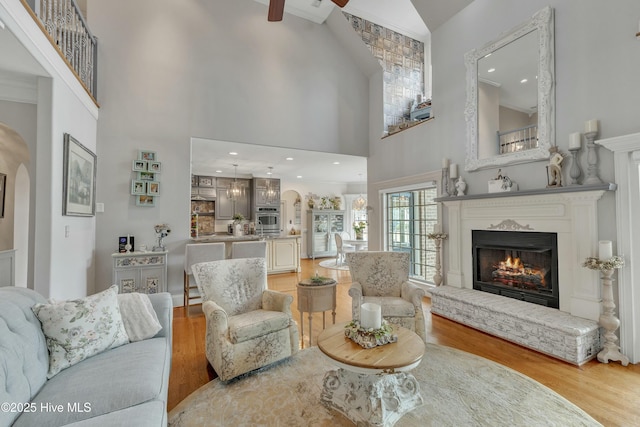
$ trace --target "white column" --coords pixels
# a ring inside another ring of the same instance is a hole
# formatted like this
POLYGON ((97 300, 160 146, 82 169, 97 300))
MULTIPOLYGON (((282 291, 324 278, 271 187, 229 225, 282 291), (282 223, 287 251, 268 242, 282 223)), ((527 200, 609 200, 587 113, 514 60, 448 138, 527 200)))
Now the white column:
POLYGON ((617 255, 625 257, 625 266, 617 271, 618 285, 618 300, 619 316, 621 323, 619 335, 622 353, 628 356, 632 363, 640 363, 640 316, 634 316, 634 312, 640 309, 640 290, 634 288, 634 283, 640 283, 640 224, 634 223, 633 219, 640 210, 640 133, 637 133, 595 142, 614 152, 615 181, 618 186, 616 194, 617 255))

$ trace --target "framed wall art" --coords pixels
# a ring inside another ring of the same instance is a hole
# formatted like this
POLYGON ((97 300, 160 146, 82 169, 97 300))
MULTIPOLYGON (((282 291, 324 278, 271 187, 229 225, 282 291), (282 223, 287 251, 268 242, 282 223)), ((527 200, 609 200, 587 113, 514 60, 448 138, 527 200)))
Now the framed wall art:
POLYGON ((0 173, 0 218, 4 218, 5 203, 6 183, 7 175, 3 173, 0 173))
POLYGON ((143 172, 138 172, 138 176, 137 178, 138 180, 149 181, 154 181, 155 179, 155 175, 153 172, 149 172, 145 171, 143 172))
POLYGON ((131 194, 134 195, 143 195, 147 194, 147 183, 146 181, 136 180, 132 180, 131 190, 131 194))
POLYGON ((139 195, 137 196, 136 197, 136 205, 139 206, 147 207, 151 207, 155 206, 155 196, 147 195, 139 195))
POLYGON ((159 193, 159 189, 160 183, 156 181, 149 181, 151 182, 147 182, 147 194, 150 195, 158 195, 159 193))
POLYGON ((97 156, 69 134, 64 133, 63 180, 63 215, 70 216, 95 216, 95 211, 96 165, 97 165, 97 156))
POLYGON ((144 150, 140 150, 138 156, 138 160, 142 160, 149 161, 153 162, 156 161, 156 153, 152 151, 144 150))
POLYGON ((147 170, 150 172, 157 173, 161 172, 161 162, 153 161, 154 162, 149 161, 147 165, 147 170))
POLYGON ((132 170, 135 171, 146 171, 148 166, 148 162, 144 160, 135 160, 133 161, 132 170))

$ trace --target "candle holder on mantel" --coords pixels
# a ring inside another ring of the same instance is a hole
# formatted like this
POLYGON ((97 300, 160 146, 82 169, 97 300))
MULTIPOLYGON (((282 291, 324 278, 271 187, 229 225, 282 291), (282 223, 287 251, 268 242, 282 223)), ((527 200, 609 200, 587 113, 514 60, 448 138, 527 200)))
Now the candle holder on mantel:
POLYGON ((588 152, 587 156, 588 166, 587 173, 587 177, 584 183, 586 185, 594 185, 601 184, 602 182, 598 175, 598 164, 597 147, 595 143, 595 138, 597 135, 597 131, 593 131, 589 132, 585 132, 584 135, 587 141, 587 146, 588 152))
POLYGON ((441 247, 441 242, 446 239, 447 239, 448 235, 446 233, 438 232, 436 233, 431 233, 427 235, 427 238, 434 241, 436 249, 435 254, 435 268, 436 272, 433 278, 434 282, 436 286, 441 286, 443 279, 441 272, 441 253, 440 255, 441 247))
POLYGON ((572 162, 570 170, 570 176, 572 180, 571 185, 580 185, 579 181, 581 176, 582 176, 582 172, 579 160, 579 153, 582 147, 576 147, 572 148, 569 148, 572 158, 572 162))
POLYGON ((627 366, 629 363, 629 358, 620 352, 620 348, 617 344, 618 339, 615 332, 620 326, 620 320, 616 317, 615 312, 616 307, 613 299, 612 278, 615 269, 624 267, 624 261, 621 257, 615 256, 611 258, 603 260, 595 257, 588 257, 583 264, 584 267, 594 270, 598 270, 602 273, 603 299, 603 312, 599 318, 599 324, 605 331, 604 337, 605 341, 603 348, 597 355, 597 359, 602 363, 608 363, 609 360, 621 362, 622 366, 627 366))

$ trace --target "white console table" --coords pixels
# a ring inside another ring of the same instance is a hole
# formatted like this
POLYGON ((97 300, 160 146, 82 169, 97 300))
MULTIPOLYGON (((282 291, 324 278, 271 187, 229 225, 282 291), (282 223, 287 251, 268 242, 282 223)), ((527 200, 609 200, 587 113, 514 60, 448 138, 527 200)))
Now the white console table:
POLYGON ((126 293, 137 292, 149 294, 163 292, 167 292, 167 256, 168 252, 146 252, 112 253, 113 263, 113 283, 119 286, 119 293, 126 293))

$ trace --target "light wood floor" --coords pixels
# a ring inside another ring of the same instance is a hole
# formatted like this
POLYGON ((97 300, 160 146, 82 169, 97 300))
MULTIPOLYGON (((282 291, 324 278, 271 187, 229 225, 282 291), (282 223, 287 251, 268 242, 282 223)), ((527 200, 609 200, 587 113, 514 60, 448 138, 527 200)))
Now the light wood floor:
MULTIPOLYGON (((466 351, 500 363, 522 373, 554 390, 581 408, 605 426, 640 426, 640 364, 623 367, 616 361, 605 365, 593 360, 579 368, 456 323, 430 313, 430 301, 427 297, 424 302, 428 341, 466 351)), ((205 321, 198 305, 191 309, 190 317, 186 317, 182 307, 174 308, 173 341, 173 359, 169 387, 168 411, 191 393, 214 378, 215 374, 207 362, 204 351, 205 321)), ((326 269, 318 266, 320 260, 302 260, 303 271, 299 274, 290 273, 269 276, 269 288, 294 295, 292 307, 294 318, 300 323, 300 318, 297 309, 296 285, 299 280, 310 277, 317 271, 322 276, 335 278, 338 282, 337 322, 351 320, 350 307, 351 299, 348 295, 350 277, 348 272, 326 269)), ((313 313, 313 341, 322 328, 322 313, 313 313)), ((307 315, 305 312, 304 347, 309 346, 307 315)), ((327 322, 331 323, 331 314, 327 312, 327 322)))

